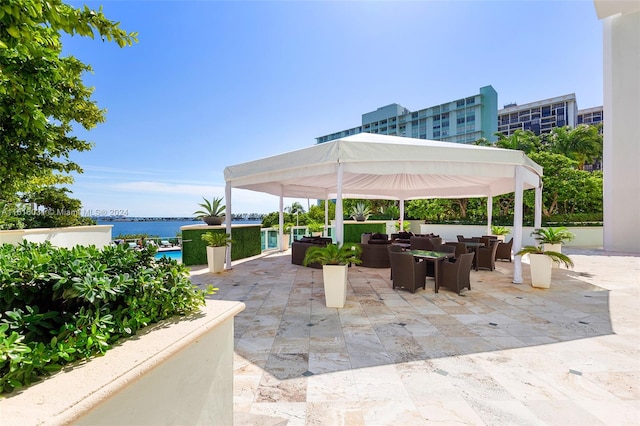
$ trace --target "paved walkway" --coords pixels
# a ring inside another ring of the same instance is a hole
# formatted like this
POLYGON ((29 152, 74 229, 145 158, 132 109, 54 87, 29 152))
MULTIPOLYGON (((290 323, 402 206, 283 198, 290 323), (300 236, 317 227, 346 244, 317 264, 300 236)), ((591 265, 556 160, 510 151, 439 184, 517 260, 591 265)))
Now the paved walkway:
POLYGON ((220 289, 213 299, 244 301, 246 309, 235 318, 234 403, 236 425, 460 425, 640 425, 640 257, 621 254, 613 255, 597 250, 565 250, 577 264, 573 270, 554 269, 552 286, 548 291, 530 287, 528 265, 523 263, 524 284, 512 284, 512 263, 498 262, 497 271, 471 271, 471 291, 463 290, 461 297, 445 288, 435 295, 432 279, 427 279, 427 289, 413 293, 391 289, 388 269, 350 267, 347 305, 342 309, 325 308, 321 271, 290 264, 290 252, 274 254, 235 264, 233 270, 214 276, 201 267, 192 268, 192 282, 202 284, 212 283, 220 289))

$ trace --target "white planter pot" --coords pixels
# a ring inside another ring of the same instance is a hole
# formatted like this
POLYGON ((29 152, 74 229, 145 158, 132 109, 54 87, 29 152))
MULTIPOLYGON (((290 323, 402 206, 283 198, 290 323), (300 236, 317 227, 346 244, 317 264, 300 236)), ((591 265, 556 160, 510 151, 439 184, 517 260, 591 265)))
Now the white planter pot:
POLYGON ((506 236, 504 235, 497 235, 496 237, 498 241, 504 242, 506 238, 506 236))
POLYGON ((226 246, 220 247, 215 247, 207 246, 207 259, 209 271, 211 273, 219 273, 224 271, 224 266, 226 254, 226 246))
POLYGON ((553 262, 550 257, 543 254, 529 254, 531 277, 531 283, 532 287, 541 288, 549 288, 550 286, 553 262))
POLYGON ((348 265, 323 265, 323 277, 326 305, 327 307, 334 308, 343 308, 346 301, 346 295, 347 279, 348 265))
MULTIPOLYGON (((543 249, 543 251, 552 251, 556 252, 561 253, 561 249, 562 245, 560 244, 552 244, 546 243, 542 245, 543 249)), ((559 264, 555 262, 551 262, 553 263, 553 268, 555 269, 559 268, 559 264)))
POLYGON ((284 251, 288 250, 289 248, 290 234, 283 234, 282 249, 284 251))

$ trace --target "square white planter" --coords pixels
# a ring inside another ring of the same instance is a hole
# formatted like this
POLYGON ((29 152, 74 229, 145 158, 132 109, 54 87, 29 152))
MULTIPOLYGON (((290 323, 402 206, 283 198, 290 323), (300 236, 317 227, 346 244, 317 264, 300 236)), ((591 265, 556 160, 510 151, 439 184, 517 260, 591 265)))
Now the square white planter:
POLYGON ((553 261, 547 255, 541 254, 529 254, 531 278, 531 283, 532 287, 541 288, 550 288, 550 284, 552 271, 553 261))
MULTIPOLYGON (((562 245, 560 244, 552 244, 546 243, 542 245, 543 249, 543 251, 552 251, 556 252, 561 253, 562 245)), ((553 263, 552 268, 554 269, 558 269, 560 265, 556 262, 551 262, 553 263)))
POLYGON ((206 246, 207 254, 207 259, 209 272, 214 273, 219 273, 224 271, 224 266, 226 255, 227 246, 220 247, 216 247, 206 246))
POLYGON ((327 307, 334 308, 343 308, 346 302, 346 295, 347 279, 348 265, 323 265, 323 277, 326 305, 327 307))

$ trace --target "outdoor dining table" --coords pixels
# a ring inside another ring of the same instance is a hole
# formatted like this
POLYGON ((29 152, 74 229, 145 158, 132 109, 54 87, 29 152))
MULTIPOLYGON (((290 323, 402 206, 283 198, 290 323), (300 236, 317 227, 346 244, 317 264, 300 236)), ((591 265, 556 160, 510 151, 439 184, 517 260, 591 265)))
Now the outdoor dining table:
POLYGON ((461 241, 465 244, 467 251, 468 251, 473 248, 475 254, 473 262, 473 267, 476 272, 478 270, 477 261, 479 254, 479 248, 485 246, 485 244, 481 242, 473 241, 461 241))
POLYGON ((446 258, 453 257, 454 253, 432 251, 428 250, 410 250, 406 252, 411 253, 414 257, 418 258, 422 258, 428 261, 434 262, 434 277, 435 285, 434 289, 437 289, 439 285, 439 270, 440 262, 446 259, 446 258))

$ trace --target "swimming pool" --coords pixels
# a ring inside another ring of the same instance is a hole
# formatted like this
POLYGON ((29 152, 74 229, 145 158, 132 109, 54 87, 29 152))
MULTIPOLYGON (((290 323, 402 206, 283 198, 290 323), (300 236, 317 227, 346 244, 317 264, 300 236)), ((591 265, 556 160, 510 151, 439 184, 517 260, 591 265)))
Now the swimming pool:
POLYGON ((171 251, 166 251, 158 252, 155 254, 155 258, 158 259, 163 258, 161 257, 166 257, 180 261, 181 261, 182 254, 181 250, 169 250, 171 251))

